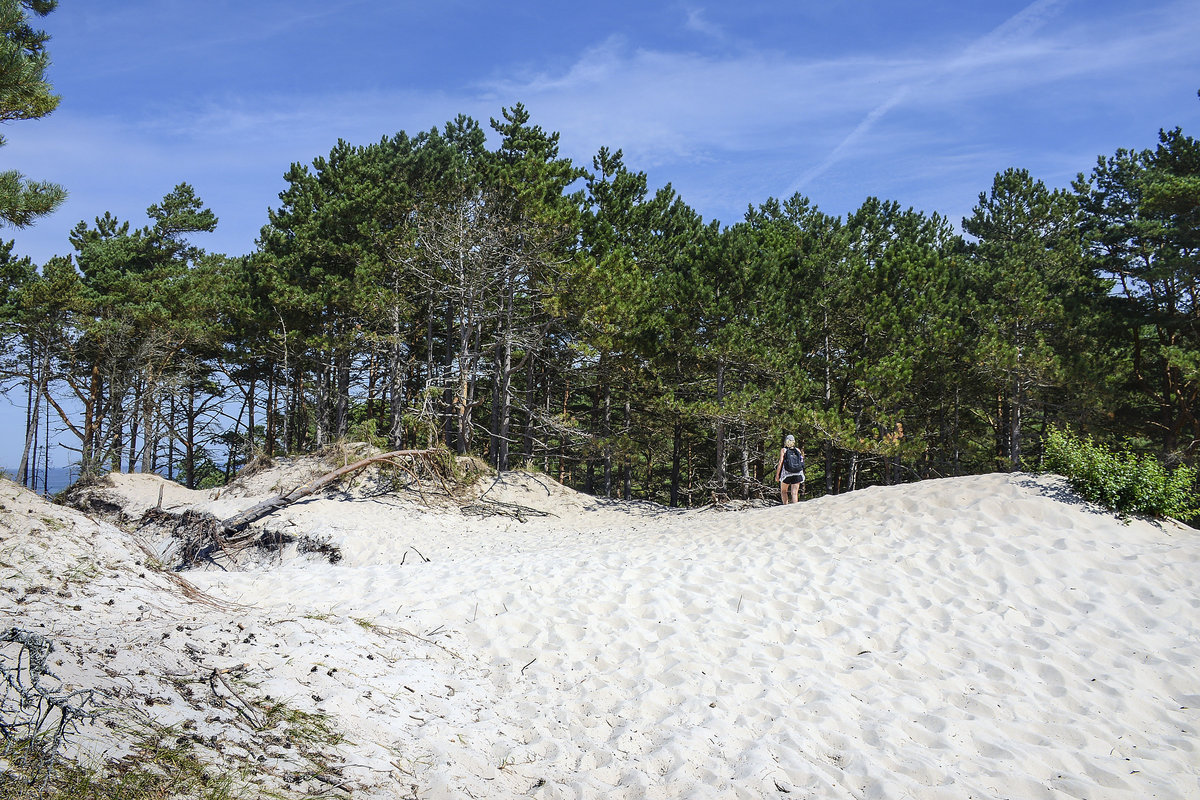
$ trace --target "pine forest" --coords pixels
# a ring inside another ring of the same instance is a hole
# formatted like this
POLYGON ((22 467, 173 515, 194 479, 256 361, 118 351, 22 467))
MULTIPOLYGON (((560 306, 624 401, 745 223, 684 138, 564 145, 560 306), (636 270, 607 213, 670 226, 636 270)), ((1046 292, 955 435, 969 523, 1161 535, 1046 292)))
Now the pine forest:
POLYGON ((270 209, 253 252, 241 256, 205 252, 194 241, 220 222, 186 181, 148 207, 146 220, 121 220, 104 211, 69 232, 69 254, 39 265, 0 243, 0 383, 26 406, 27 429, 18 480, 35 486, 49 435, 65 437, 84 476, 113 470, 158 472, 192 487, 220 486, 251 460, 310 452, 344 440, 473 454, 498 469, 531 468, 592 494, 684 505, 775 495, 774 471, 784 434, 793 433, 807 452, 809 496, 948 475, 1040 468, 1049 430, 1062 427, 1157 456, 1169 465, 1197 463, 1200 390, 1200 144, 1176 128, 1146 147, 1102 156, 1068 189, 1052 189, 1022 168, 1001 171, 962 224, 873 197, 845 217, 829 216, 806 196, 765 199, 732 225, 704 219, 668 185, 656 189, 615 150, 601 149, 587 166, 560 156, 559 140, 516 104, 485 125, 461 115, 440 129, 389 136, 366 146, 339 141, 327 155, 291 165, 277 206, 270 209))

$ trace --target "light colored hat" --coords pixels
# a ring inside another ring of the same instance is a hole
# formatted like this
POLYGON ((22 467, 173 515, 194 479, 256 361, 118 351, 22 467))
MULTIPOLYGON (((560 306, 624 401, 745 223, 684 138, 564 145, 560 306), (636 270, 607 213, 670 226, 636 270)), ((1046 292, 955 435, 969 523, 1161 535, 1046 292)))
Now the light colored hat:
POLYGON ((795 444, 795 439, 794 435, 788 434, 785 439, 785 445, 790 446, 795 444))

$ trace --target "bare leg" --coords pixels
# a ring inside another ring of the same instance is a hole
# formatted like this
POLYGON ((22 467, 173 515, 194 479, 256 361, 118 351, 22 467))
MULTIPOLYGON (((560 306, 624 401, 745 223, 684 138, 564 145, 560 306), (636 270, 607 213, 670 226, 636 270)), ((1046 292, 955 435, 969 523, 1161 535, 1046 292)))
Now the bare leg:
POLYGON ((787 484, 780 481, 780 490, 781 502, 784 504, 789 503, 788 488, 787 484))

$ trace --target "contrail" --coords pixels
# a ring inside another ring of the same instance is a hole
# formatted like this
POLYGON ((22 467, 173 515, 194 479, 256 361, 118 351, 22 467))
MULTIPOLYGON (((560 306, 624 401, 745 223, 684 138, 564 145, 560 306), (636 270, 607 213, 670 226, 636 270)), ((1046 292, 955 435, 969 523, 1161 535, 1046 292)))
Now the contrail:
POLYGON ((1045 24, 1067 0, 1036 0, 983 36, 969 44, 961 53, 937 67, 925 79, 900 86, 886 99, 872 110, 822 161, 799 178, 783 196, 789 197, 823 174, 841 159, 843 155, 865 137, 880 119, 914 92, 969 64, 984 53, 991 52, 1031 33, 1045 24))

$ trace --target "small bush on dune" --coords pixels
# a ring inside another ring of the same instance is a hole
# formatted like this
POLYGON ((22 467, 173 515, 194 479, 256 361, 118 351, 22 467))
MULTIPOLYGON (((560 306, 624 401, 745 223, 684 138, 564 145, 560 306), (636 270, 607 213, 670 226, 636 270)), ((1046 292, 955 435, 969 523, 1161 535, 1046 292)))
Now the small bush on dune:
POLYGON ((1070 486, 1083 497, 1123 514, 1140 514, 1189 520, 1200 514, 1193 492, 1197 478, 1197 469, 1184 465, 1168 471, 1152 454, 1138 455, 1129 451, 1113 452, 1095 442, 1089 437, 1078 437, 1053 428, 1047 437, 1046 468, 1066 477, 1070 486))

